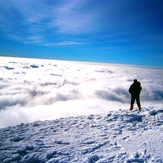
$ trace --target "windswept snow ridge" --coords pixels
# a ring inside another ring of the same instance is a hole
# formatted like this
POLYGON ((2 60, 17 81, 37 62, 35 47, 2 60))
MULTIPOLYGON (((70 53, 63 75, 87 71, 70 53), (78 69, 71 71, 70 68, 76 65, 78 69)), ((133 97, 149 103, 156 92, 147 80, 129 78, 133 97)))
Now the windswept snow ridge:
POLYGON ((22 124, 18 126, 0 129, 0 162, 5 163, 45 163, 107 163, 134 163, 132 162, 141 163, 163 163, 163 109, 145 108, 141 112, 134 110, 133 112, 122 110, 114 112, 112 111, 106 114, 102 114, 86 116, 63 118, 51 121, 39 121, 28 124, 22 124))

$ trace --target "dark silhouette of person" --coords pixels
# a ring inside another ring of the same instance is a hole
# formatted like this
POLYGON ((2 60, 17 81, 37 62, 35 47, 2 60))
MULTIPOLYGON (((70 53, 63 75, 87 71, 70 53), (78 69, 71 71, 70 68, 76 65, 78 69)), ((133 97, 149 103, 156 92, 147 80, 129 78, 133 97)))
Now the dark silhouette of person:
POLYGON ((136 100, 137 105, 139 109, 140 110, 141 110, 140 97, 140 93, 142 89, 141 84, 138 80, 137 82, 137 79, 134 79, 133 84, 130 86, 129 91, 130 95, 131 93, 131 99, 130 110, 132 110, 133 109, 135 100, 136 100))

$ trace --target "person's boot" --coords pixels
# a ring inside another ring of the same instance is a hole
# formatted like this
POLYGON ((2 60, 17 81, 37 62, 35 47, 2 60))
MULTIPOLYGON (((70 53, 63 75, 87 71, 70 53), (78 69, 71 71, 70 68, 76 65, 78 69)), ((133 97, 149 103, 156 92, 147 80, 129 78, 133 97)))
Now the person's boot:
POLYGON ((132 104, 130 104, 130 110, 133 110, 134 105, 132 104))
POLYGON ((141 105, 139 103, 138 106, 139 110, 141 110, 141 105))

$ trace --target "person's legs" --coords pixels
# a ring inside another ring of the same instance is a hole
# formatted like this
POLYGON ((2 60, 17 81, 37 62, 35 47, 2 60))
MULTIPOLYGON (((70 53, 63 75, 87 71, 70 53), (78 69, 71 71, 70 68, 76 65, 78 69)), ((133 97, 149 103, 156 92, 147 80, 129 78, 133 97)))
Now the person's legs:
POLYGON ((135 98, 134 94, 133 96, 132 94, 131 99, 130 110, 132 110, 134 106, 135 98))
POLYGON ((133 110, 134 104, 130 104, 130 110, 133 110))
POLYGON ((140 97, 141 96, 137 95, 136 98, 137 105, 139 109, 140 110, 141 110, 140 97))

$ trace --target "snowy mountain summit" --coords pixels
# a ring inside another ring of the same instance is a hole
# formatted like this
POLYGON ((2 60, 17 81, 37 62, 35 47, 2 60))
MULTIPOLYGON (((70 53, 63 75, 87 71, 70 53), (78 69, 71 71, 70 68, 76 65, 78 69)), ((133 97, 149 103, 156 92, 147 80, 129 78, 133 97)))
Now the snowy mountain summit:
POLYGON ((0 129, 0 162, 3 163, 55 163, 107 163, 111 162, 118 163, 124 163, 122 162, 131 163, 135 162, 138 163, 163 163, 163 109, 146 108, 140 112, 136 110, 132 111, 118 110, 120 111, 112 111, 106 114, 102 114, 86 116, 63 118, 51 121, 38 121, 33 123, 21 124, 17 126, 0 129))

